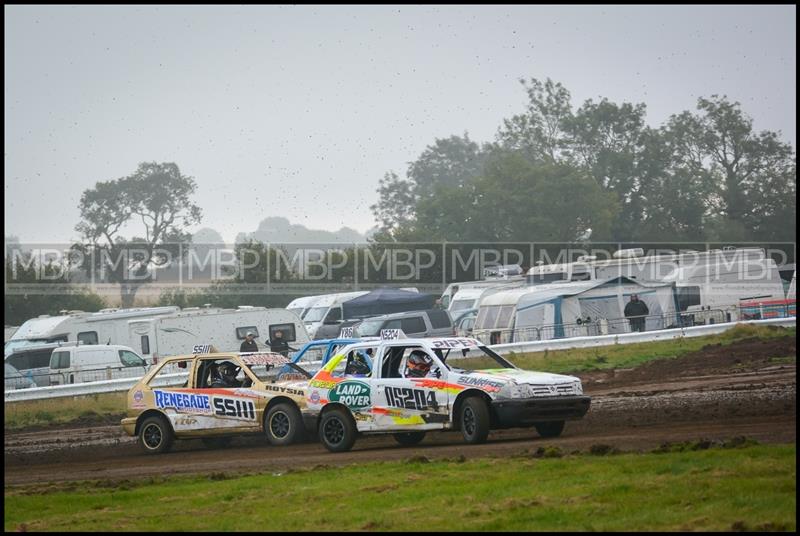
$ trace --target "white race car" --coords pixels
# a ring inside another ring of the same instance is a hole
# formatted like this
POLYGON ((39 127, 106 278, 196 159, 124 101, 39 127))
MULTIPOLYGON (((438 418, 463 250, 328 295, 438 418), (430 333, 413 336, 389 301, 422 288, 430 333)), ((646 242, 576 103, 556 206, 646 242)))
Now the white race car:
POLYGON ((482 443, 491 429, 534 426, 542 437, 557 437, 562 431, 566 420, 581 419, 588 410, 591 399, 583 394, 581 382, 577 377, 521 370, 477 340, 468 338, 363 340, 345 347, 314 375, 306 392, 307 412, 316 417, 320 440, 332 452, 346 451, 352 448, 358 433, 393 433, 399 444, 410 445, 420 442, 428 430, 460 429, 467 443, 482 443))

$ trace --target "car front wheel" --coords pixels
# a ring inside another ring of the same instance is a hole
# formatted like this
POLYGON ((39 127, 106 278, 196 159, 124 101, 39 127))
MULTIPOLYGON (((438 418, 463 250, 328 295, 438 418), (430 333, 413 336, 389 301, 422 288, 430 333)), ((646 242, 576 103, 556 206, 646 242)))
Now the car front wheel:
POLYGON ((459 424, 465 441, 470 444, 477 444, 485 442, 488 436, 490 428, 490 420, 489 411, 486 403, 482 398, 475 396, 471 396, 465 400, 461 406, 459 424))
POLYGON ((357 430, 353 418, 344 409, 336 408, 325 413, 320 421, 319 432, 319 437, 324 446, 331 452, 342 452, 350 450, 355 442, 357 430))

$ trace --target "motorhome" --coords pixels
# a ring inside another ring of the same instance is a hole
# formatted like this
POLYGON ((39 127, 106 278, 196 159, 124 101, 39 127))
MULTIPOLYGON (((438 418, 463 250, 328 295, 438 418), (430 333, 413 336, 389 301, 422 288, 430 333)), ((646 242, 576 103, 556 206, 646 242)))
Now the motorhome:
POLYGON ((310 340, 299 316, 284 309, 241 306, 237 309, 205 308, 191 308, 165 307, 138 309, 106 310, 96 313, 74 312, 68 315, 52 317, 42 316, 25 322, 5 346, 6 355, 25 346, 40 344, 44 342, 80 342, 87 345, 98 344, 121 344, 132 348, 147 360, 154 361, 159 357, 189 352, 196 344, 212 344, 220 351, 237 351, 247 332, 252 331, 257 335, 257 341, 267 341, 276 329, 282 329, 286 341, 304 343, 310 340))
POLYGON ((286 306, 287 310, 296 314, 302 319, 303 319, 308 312, 322 296, 308 296, 295 299, 286 306))
POLYGON ((310 308, 307 312, 303 320, 309 336, 313 338, 318 328, 325 322, 339 322, 343 320, 342 308, 341 306, 343 302, 366 294, 370 291, 353 291, 355 292, 338 293, 319 296, 316 302, 310 308))
POLYGON ((605 280, 553 283, 510 289, 487 296, 482 302, 473 329, 473 336, 489 344, 570 337, 625 333, 630 331, 629 321, 625 317, 624 310, 632 295, 636 294, 648 307, 649 311, 645 323, 645 330, 661 329, 679 324, 680 318, 676 311, 675 283, 644 283, 623 277, 605 280))
POLYGON ((4 342, 9 340, 12 337, 19 327, 20 326, 11 326, 5 325, 4 328, 4 342))
POLYGON ((176 306, 121 309, 106 309, 92 313, 80 311, 64 311, 59 316, 42 315, 24 322, 4 346, 4 352, 7 357, 15 349, 30 345, 73 341, 88 344, 126 344, 128 337, 128 321, 138 318, 147 318, 173 315, 179 312, 180 308, 176 306))

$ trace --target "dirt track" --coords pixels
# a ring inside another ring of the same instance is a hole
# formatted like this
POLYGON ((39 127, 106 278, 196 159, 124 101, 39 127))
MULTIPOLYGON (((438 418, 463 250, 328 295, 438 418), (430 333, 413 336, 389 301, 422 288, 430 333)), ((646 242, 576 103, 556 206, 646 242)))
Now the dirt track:
POLYGON ((291 468, 396 460, 422 455, 432 459, 460 457, 510 456, 532 451, 541 446, 558 446, 563 452, 586 451, 593 445, 609 445, 623 451, 652 449, 664 443, 704 439, 729 439, 741 435, 763 442, 796 442, 796 365, 774 357, 795 356, 794 338, 767 342, 753 341, 730 347, 709 347, 678 359, 657 361, 636 369, 581 374, 586 392, 593 397, 592 407, 584 420, 568 423, 561 438, 544 440, 532 429, 493 431, 485 445, 465 446, 459 432, 431 433, 418 447, 399 447, 390 436, 361 436, 350 453, 330 454, 317 441, 281 448, 270 447, 259 437, 239 437, 228 450, 208 450, 197 440, 177 442, 173 453, 151 457, 140 453, 134 439, 124 435, 118 425, 5 434, 5 485, 78 480, 119 480, 173 474, 241 474, 268 471, 281 472, 291 468))

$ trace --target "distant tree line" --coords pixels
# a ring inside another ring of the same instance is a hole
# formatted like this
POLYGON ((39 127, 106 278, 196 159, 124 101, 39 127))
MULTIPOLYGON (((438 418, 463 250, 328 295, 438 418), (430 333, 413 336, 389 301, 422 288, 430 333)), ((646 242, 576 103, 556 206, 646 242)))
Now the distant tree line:
POLYGON ((569 91, 558 82, 533 79, 520 81, 528 95, 526 110, 501 122, 494 142, 478 144, 465 133, 435 140, 408 167, 404 178, 389 170, 379 184, 379 201, 371 207, 381 227, 374 241, 574 241, 590 229, 592 241, 654 242, 701 241, 795 241, 796 162, 794 148, 770 131, 756 132, 740 104, 716 95, 698 99, 696 112, 678 112, 656 129, 646 124, 646 105, 588 100, 574 110, 569 91))

